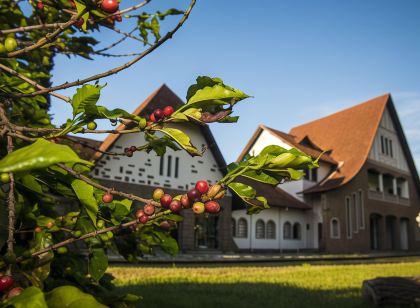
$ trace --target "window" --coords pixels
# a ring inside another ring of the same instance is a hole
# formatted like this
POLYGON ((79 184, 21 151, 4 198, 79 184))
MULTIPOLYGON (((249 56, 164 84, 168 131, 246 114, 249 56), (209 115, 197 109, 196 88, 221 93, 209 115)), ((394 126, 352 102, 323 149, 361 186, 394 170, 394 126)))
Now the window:
POLYGON ((293 226, 293 239, 297 239, 297 240, 301 239, 301 227, 300 223, 295 223, 293 226))
POLYGON ((364 211, 364 207, 363 192, 364 191, 360 190, 358 192, 358 203, 357 201, 358 207, 359 223, 360 229, 364 229, 365 228, 364 211))
POLYGON ((356 193, 352 193, 352 211, 353 216, 352 218, 353 226, 353 230, 356 234, 358 232, 359 226, 359 209, 358 205, 357 194, 356 193))
POLYGON ((392 144, 392 140, 389 140, 389 148, 391 159, 393 156, 393 151, 392 144))
POLYGON ((340 226, 338 218, 335 218, 335 217, 331 219, 330 226, 330 237, 333 239, 339 239, 340 237, 340 226))
POLYGON ((381 153, 385 154, 385 151, 384 138, 385 137, 381 136, 381 153))
POLYGON ((231 219, 232 235, 234 237, 236 237, 236 222, 234 218, 231 219))
POLYGON ((379 192, 380 190, 380 181, 379 183, 380 174, 376 170, 370 169, 368 171, 368 187, 370 191, 375 191, 379 192))
POLYGON ((175 178, 178 178, 179 172, 179 157, 176 157, 175 160, 175 178))
POLYGON ((318 178, 317 173, 318 168, 314 168, 312 169, 305 170, 305 174, 304 178, 309 181, 313 181, 316 182, 318 178))
POLYGON ((388 138, 385 137, 384 139, 385 141, 385 154, 388 155, 389 153, 388 142, 388 138))
POLYGON ((161 175, 162 176, 164 172, 164 155, 160 156, 160 160, 159 175, 161 175))
POLYGON ((291 223, 290 222, 286 222, 283 227, 283 238, 286 239, 291 239, 292 237, 291 223))
POLYGON ((263 220, 259 219, 256 223, 256 233, 255 235, 256 239, 264 239, 265 237, 265 224, 263 220))
POLYGON ((268 220, 266 228, 267 228, 266 233, 267 239, 275 239, 276 237, 276 226, 274 221, 270 220, 268 220))
POLYGON ((346 222, 346 228, 347 238, 352 238, 352 215, 351 206, 350 197, 346 197, 345 200, 345 204, 346 222))
POLYGON ((241 217, 238 221, 237 237, 242 238, 247 238, 248 232, 248 224, 246 219, 242 218, 241 217))
POLYGON ((168 157, 167 164, 168 162, 167 169, 167 176, 170 177, 171 175, 171 171, 172 157, 170 154, 168 157))

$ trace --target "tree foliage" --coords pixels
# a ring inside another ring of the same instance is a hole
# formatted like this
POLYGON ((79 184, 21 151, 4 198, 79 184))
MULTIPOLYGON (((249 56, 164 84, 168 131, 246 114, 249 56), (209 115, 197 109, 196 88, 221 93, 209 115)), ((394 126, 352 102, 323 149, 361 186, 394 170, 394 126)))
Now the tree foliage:
MULTIPOLYGON (((178 109, 152 121, 119 108, 109 109, 99 104, 102 86, 100 79, 125 69, 142 59, 172 37, 185 22, 195 4, 194 0, 184 12, 174 8, 149 14, 142 10, 151 0, 109 13, 104 10, 100 1, 86 0, 60 0, 18 1, 0 0, 0 172, 2 184, 0 191, 0 272, 13 277, 14 285, 25 288, 21 294, 11 298, 5 289, 0 307, 77 307, 129 306, 141 298, 134 295, 116 295, 112 294, 112 276, 106 273, 108 265, 108 251, 119 254, 131 262, 157 247, 174 256, 179 248, 169 232, 183 219, 176 206, 167 208, 159 199, 148 196, 138 196, 105 186, 90 177, 93 164, 79 157, 71 147, 57 142, 69 134, 116 132, 96 129, 95 120, 102 119, 125 126, 118 133, 139 134, 138 144, 122 153, 104 153, 110 155, 132 155, 136 151, 154 152, 162 156, 168 148, 185 151, 193 157, 203 154, 176 124, 189 122, 201 125, 214 122, 228 123, 237 122, 238 116, 232 116, 235 104, 250 97, 242 91, 227 85, 219 78, 200 76, 186 93, 186 103, 178 109), (93 76, 59 85, 52 85, 51 78, 54 56, 58 54, 72 55, 92 59, 98 56, 122 56, 107 53, 126 39, 141 41, 140 51, 132 54, 130 60, 120 66, 93 76), (73 110, 66 122, 56 127, 52 125, 48 112, 51 96, 61 99, 63 104, 70 104, 73 110), (98 42, 95 38, 96 30, 105 29, 121 34, 120 39, 101 49, 94 49, 98 42), (137 19, 136 28, 128 34, 115 25, 122 20, 137 19), (160 25, 170 16, 179 20, 173 29, 163 35, 160 25), (72 97, 67 97, 57 91, 77 86, 72 97), (146 215, 146 204, 154 210, 146 215), (24 3, 29 3, 32 9, 24 9, 24 3)), ((316 167, 318 162, 296 149, 287 150, 277 146, 269 146, 258 155, 230 165, 227 174, 200 197, 202 202, 220 199, 229 188, 247 203, 249 213, 256 213, 269 206, 264 196, 257 196, 253 188, 240 182, 240 175, 275 186, 285 181, 299 179, 303 174, 300 170, 316 167)), ((173 200, 180 202, 181 196, 173 196, 173 200)))

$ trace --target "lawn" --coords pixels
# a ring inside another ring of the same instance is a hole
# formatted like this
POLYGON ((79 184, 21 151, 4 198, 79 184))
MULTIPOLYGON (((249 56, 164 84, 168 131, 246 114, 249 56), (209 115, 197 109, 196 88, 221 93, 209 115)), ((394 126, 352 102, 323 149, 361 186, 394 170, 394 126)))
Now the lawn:
POLYGON ((145 298, 138 307, 197 307, 201 308, 212 307, 289 307, 371 307, 361 299, 360 288, 363 280, 383 276, 411 276, 420 274, 420 258, 398 263, 385 263, 322 265, 314 265, 306 264, 291 266, 267 265, 222 266, 188 267, 184 266, 160 267, 155 266, 129 267, 122 266, 111 267, 109 271, 117 278, 118 291, 125 291, 141 295, 145 298))

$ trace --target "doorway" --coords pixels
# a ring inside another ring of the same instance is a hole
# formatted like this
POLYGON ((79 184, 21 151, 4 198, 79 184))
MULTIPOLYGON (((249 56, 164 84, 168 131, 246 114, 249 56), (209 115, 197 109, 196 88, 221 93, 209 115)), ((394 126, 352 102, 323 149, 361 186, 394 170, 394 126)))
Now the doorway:
POLYGON ((214 215, 210 215, 204 214, 205 215, 196 216, 195 219, 194 231, 195 245, 195 249, 216 249, 219 247, 218 238, 218 223, 219 217, 214 215))
POLYGON ((407 218, 401 218, 400 221, 400 245, 402 250, 408 250, 409 248, 409 240, 408 242, 409 234, 409 219, 407 218))
POLYGON ((380 248, 380 224, 382 217, 381 215, 374 213, 370 215, 370 237, 371 249, 374 250, 379 250, 380 248))

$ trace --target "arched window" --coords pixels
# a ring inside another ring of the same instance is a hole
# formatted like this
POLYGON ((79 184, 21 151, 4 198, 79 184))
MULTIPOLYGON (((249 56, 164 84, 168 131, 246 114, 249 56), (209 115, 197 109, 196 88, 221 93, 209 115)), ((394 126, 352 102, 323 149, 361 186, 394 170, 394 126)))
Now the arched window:
POLYGON ((263 220, 259 219, 256 223, 256 233, 255 235, 256 239, 264 239, 265 237, 265 224, 263 220))
POLYGON ((241 218, 238 220, 237 237, 242 238, 247 238, 248 232, 248 224, 246 220, 247 219, 241 218))
POLYGON ((300 223, 294 223, 293 228, 293 239, 301 239, 301 227, 300 223))
POLYGON ((276 226, 274 222, 275 221, 270 220, 267 222, 266 231, 266 235, 267 239, 275 239, 276 237, 276 226))
POLYGON ((285 224, 284 222, 283 229, 283 238, 286 239, 291 239, 292 237, 291 223, 290 222, 286 222, 285 224))
POLYGON ((340 238, 340 226, 339 219, 334 217, 334 218, 331 219, 330 226, 330 230, 331 238, 338 239, 340 238))
POLYGON ((234 237, 236 237, 236 222, 234 218, 231 219, 232 235, 234 237))

